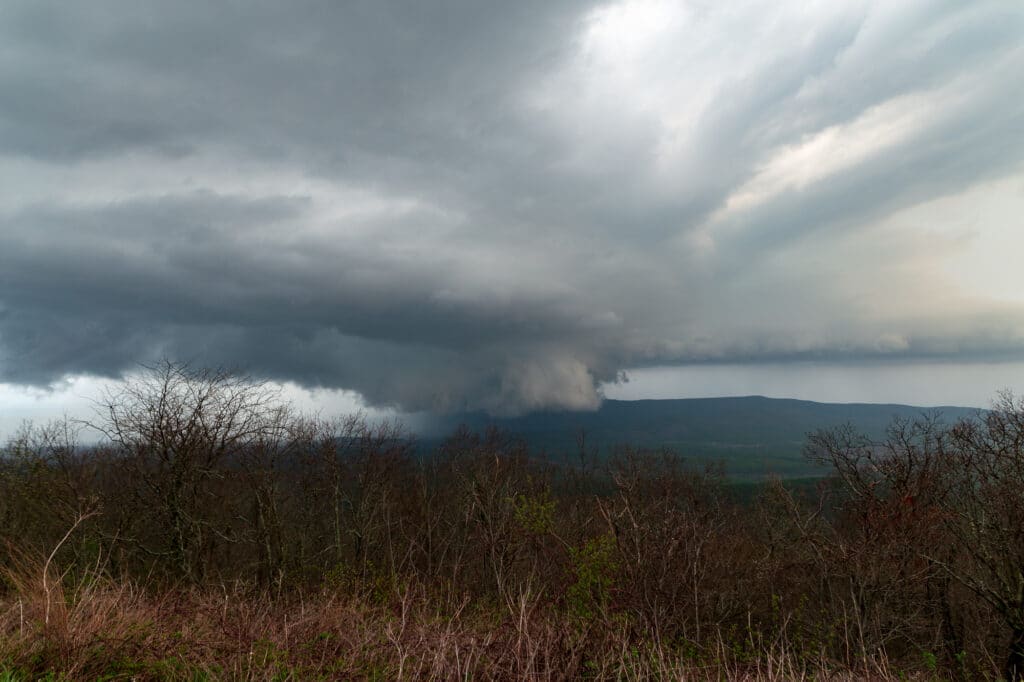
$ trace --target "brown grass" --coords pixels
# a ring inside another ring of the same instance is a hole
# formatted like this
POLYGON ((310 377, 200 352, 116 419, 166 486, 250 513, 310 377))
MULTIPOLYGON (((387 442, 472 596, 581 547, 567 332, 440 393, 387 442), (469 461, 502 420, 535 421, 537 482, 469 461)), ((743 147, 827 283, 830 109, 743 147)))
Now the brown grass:
POLYGON ((0 600, 0 668, 9 680, 37 679, 48 674, 59 680, 574 680, 865 680, 936 679, 922 673, 900 675, 883 656, 869 656, 854 670, 825 659, 811 660, 794 656, 784 636, 765 642, 753 634, 741 648, 720 634, 714 647, 698 652, 648 637, 638 638, 615 619, 583 623, 551 606, 546 597, 525 586, 500 604, 483 604, 452 596, 441 601, 419 585, 394 585, 386 593, 364 594, 327 590, 277 599, 239 583, 213 589, 147 590, 129 582, 111 580, 95 570, 74 581, 58 576, 44 558, 19 555, 16 569, 7 572, 8 591, 0 600))

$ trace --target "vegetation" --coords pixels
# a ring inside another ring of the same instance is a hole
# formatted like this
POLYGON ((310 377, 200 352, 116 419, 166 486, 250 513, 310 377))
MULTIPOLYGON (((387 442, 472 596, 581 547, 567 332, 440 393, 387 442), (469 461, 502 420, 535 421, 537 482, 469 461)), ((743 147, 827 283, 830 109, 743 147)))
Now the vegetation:
MULTIPOLYGON (((575 451, 577 435, 585 432, 587 447, 607 451, 622 443, 649 449, 671 448, 694 460, 725 462, 731 481, 763 481, 767 474, 783 478, 820 477, 829 471, 801 454, 809 433, 840 424, 850 424, 871 439, 882 440, 893 418, 916 419, 922 409, 905 405, 816 403, 809 401, 748 396, 744 397, 641 400, 607 400, 594 412, 547 412, 500 418, 477 413, 460 413, 441 420, 434 426, 419 429, 427 438, 420 443, 427 446, 436 444, 463 423, 480 432, 492 427, 521 436, 531 448, 553 452, 575 451)), ((949 420, 975 417, 976 409, 948 406, 935 409, 949 420)))
POLYGON ((1024 651, 1024 402, 1003 394, 990 412, 947 425, 936 418, 896 421, 880 441, 843 427, 810 435, 806 454, 833 473, 815 486, 790 487, 774 480, 739 496, 720 467, 694 468, 672 453, 625 447, 598 459, 582 439, 571 461, 552 462, 499 431, 458 430, 426 457, 395 423, 372 424, 359 417, 331 420, 293 414, 267 386, 233 374, 165 363, 100 400, 94 425, 105 437, 100 445, 81 447, 77 423, 27 427, 9 442, 0 461, 0 570, 0 679, 625 679, 1022 679, 1024 651))

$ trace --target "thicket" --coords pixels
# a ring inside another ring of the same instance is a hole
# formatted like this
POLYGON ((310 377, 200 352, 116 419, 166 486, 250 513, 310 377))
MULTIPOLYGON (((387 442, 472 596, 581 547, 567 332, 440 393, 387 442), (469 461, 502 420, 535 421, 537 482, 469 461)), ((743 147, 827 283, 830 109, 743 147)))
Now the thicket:
POLYGON ((809 435, 806 455, 831 465, 835 475, 799 492, 779 481, 768 481, 752 496, 738 496, 720 467, 691 467, 677 454, 622 447, 611 453, 590 453, 583 438, 575 454, 534 453, 506 433, 457 431, 434 452, 423 453, 397 423, 297 415, 266 385, 228 372, 199 370, 168 361, 99 399, 94 423, 27 426, 7 443, 0 461, 0 676, 33 678, 50 670, 71 679, 354 679, 776 679, 817 678, 1022 679, 1024 658, 1024 402, 1006 393, 976 419, 947 425, 935 416, 893 424, 885 441, 872 443, 847 426, 809 435), (99 445, 81 446, 81 429, 103 434, 99 445))

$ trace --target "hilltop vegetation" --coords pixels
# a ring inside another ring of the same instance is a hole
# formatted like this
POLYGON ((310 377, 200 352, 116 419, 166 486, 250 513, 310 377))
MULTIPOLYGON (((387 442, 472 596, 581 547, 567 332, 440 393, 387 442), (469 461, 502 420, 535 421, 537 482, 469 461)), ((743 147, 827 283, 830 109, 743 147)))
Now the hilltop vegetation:
POLYGON ((568 679, 1021 678, 1024 659, 1024 402, 1006 394, 992 410, 963 420, 895 420, 883 434, 866 435, 851 426, 819 430, 804 443, 806 456, 831 474, 801 494, 775 480, 763 483, 751 499, 740 499, 720 466, 695 466, 675 452, 628 445, 598 457, 583 444, 573 463, 549 461, 503 431, 458 429, 425 458, 396 423, 371 424, 358 417, 330 420, 293 414, 267 386, 236 375, 166 363, 101 400, 94 425, 107 437, 101 446, 80 447, 73 423, 27 428, 6 446, 0 465, 0 569, 0 675, 33 680, 49 672, 66 679, 568 679))

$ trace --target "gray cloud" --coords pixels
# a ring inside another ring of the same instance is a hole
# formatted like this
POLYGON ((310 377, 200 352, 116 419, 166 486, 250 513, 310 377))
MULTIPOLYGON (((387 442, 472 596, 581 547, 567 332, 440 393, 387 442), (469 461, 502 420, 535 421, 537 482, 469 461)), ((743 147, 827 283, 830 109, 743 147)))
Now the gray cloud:
POLYGON ((864 4, 836 13, 755 2, 736 12, 648 0, 619 3, 465 3, 404 7, 389 3, 256 3, 215 9, 203 3, 112 2, 69 7, 33 2, 0 4, 0 302, 0 381, 41 385, 75 374, 117 375, 159 355, 238 366, 274 379, 357 390, 369 403, 411 409, 485 409, 497 412, 597 405, 600 385, 630 367, 683 363, 931 357, 964 360, 1024 356, 1024 281, 1010 294, 965 285, 956 269, 989 270, 993 263, 959 260, 963 238, 989 254, 1024 245, 1008 232, 1021 199, 1024 62, 1024 9, 1002 3, 864 4), (990 205, 981 224, 924 226, 917 214, 946 200, 990 205))

